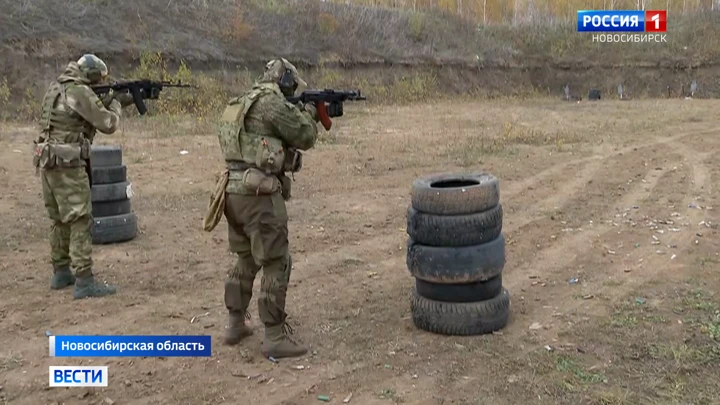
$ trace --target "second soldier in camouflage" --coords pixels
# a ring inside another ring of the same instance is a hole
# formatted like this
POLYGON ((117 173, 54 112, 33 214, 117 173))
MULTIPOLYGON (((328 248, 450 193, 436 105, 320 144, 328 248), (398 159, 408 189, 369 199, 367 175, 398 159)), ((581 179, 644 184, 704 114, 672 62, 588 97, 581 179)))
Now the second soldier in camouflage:
POLYGON ((299 76, 295 67, 283 58, 268 63, 263 77, 244 95, 231 100, 223 113, 220 124, 219 140, 229 173, 226 188, 224 214, 228 222, 230 250, 237 254, 237 263, 229 273, 225 285, 225 303, 229 313, 229 324, 225 339, 227 344, 234 344, 253 333, 245 323, 245 316, 252 297, 252 288, 257 273, 262 269, 261 291, 258 300, 259 314, 265 328, 262 350, 264 356, 278 358, 304 355, 308 350, 287 337, 285 301, 292 266, 288 238, 288 219, 285 202, 290 196, 290 181, 284 172, 297 172, 302 164, 300 151, 313 148, 317 138, 317 111, 313 105, 292 105, 284 97, 293 95, 298 87, 307 85, 299 76))

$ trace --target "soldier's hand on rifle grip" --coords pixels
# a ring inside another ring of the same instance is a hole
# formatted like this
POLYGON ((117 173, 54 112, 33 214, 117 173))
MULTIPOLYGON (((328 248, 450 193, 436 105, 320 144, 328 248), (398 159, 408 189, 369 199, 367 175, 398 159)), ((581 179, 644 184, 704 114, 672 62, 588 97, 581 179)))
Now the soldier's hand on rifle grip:
POLYGON ((115 93, 114 94, 114 98, 118 100, 123 108, 134 104, 134 101, 132 95, 128 92, 117 92, 115 93))
POLYGON ((319 121, 319 118, 316 106, 311 103, 305 103, 302 105, 302 109, 308 112, 311 116, 314 121, 317 122, 319 121))
POLYGON ((101 100, 105 108, 110 108, 109 107, 111 103, 115 98, 114 90, 110 89, 109 92, 102 97, 101 100))

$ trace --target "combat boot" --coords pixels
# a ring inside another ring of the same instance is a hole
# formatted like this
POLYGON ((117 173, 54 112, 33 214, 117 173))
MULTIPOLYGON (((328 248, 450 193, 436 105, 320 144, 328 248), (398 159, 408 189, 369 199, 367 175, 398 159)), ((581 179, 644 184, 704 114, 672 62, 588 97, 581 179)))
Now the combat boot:
POLYGON ((245 324, 245 319, 249 318, 249 314, 245 313, 229 312, 229 321, 228 326, 225 332, 225 344, 230 345, 238 344, 241 340, 252 335, 253 333, 252 329, 245 324))
POLYGON ((90 297, 100 297, 117 293, 116 292, 116 287, 112 285, 102 284, 97 283, 94 279, 94 275, 92 275, 82 277, 78 277, 75 284, 73 293, 74 299, 78 299, 90 297))
POLYGON ((261 351, 265 357, 272 357, 276 359, 286 357, 296 357, 301 356, 307 353, 308 349, 299 345, 290 339, 287 334, 292 331, 287 324, 283 324, 270 327, 265 326, 265 334, 261 351))
POLYGON ((68 266, 57 266, 53 265, 53 274, 50 285, 51 289, 58 290, 74 284, 76 279, 71 270, 68 266))

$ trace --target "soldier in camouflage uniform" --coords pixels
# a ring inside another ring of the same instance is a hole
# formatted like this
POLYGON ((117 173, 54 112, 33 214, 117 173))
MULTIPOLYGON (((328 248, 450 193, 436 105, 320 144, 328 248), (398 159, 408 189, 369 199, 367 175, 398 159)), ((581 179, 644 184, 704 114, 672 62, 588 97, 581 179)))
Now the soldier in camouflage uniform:
POLYGON ((50 233, 51 259, 53 266, 53 274, 50 285, 52 289, 60 289, 74 284, 74 298, 97 297, 115 293, 116 287, 96 283, 92 271, 92 250, 91 229, 92 225, 90 185, 88 173, 90 146, 97 130, 107 134, 113 133, 118 128, 122 107, 132 104, 132 97, 128 94, 110 94, 101 101, 89 86, 104 80, 108 73, 107 65, 95 55, 86 54, 76 62, 69 63, 64 72, 50 86, 43 99, 41 119, 42 134, 35 143, 34 165, 41 173, 44 203, 50 218, 53 222, 50 233))
POLYGON ((292 332, 286 323, 285 301, 292 266, 288 238, 288 219, 285 202, 290 196, 290 180, 284 172, 298 172, 302 166, 300 150, 306 150, 313 147, 317 138, 317 110, 312 104, 294 105, 286 101, 285 97, 293 95, 299 86, 307 87, 294 66, 283 58, 268 62, 263 76, 247 94, 231 99, 221 118, 219 140, 227 166, 224 214, 228 222, 230 249, 238 255, 237 263, 229 273, 225 285, 225 303, 229 313, 229 323, 224 342, 233 345, 253 333, 245 323, 246 312, 251 300, 254 280, 259 270, 263 269, 260 295, 258 299, 259 314, 265 328, 262 351, 265 356, 277 358, 301 356, 308 350, 289 339, 287 334, 292 332))

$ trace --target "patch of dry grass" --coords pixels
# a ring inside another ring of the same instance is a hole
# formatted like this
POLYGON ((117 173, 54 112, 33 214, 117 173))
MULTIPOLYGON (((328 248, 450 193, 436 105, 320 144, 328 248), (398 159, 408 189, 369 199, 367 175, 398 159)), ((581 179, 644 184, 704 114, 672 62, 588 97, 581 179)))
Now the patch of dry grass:
POLYGON ((552 350, 539 349, 529 354, 523 373, 531 373, 540 386, 539 390, 561 402, 601 404, 640 404, 675 403, 712 404, 717 398, 716 380, 720 377, 720 369, 714 366, 720 361, 720 347, 708 334, 698 334, 706 324, 701 323, 688 329, 678 328, 675 314, 680 307, 684 311, 680 318, 682 324, 697 316, 707 320, 705 309, 696 309, 699 303, 702 308, 714 307, 718 304, 705 297, 698 301, 696 292, 686 291, 673 299, 663 295, 670 302, 656 307, 642 301, 636 301, 636 295, 625 297, 608 318, 600 318, 577 323, 563 336, 562 342, 574 342, 567 346, 551 344, 552 350))

